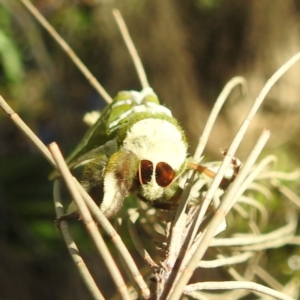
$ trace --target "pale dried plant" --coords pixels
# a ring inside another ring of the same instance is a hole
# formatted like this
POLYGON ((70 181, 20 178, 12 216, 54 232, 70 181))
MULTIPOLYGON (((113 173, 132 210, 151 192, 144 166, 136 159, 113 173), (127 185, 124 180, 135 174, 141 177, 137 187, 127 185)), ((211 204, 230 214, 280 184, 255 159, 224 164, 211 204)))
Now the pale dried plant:
MULTIPOLYGON (((187 173, 187 182, 178 208, 175 212, 154 210, 141 201, 138 208, 127 210, 127 217, 119 221, 128 225, 128 232, 135 248, 142 258, 148 269, 142 274, 117 231, 103 215, 97 206, 70 172, 56 144, 50 144, 48 149, 0 96, 0 105, 13 121, 53 166, 59 171, 79 209, 84 224, 107 268, 116 288, 116 299, 178 299, 182 297, 200 299, 239 299, 253 293, 262 299, 296 299, 299 295, 299 282, 294 278, 284 285, 277 281, 263 266, 264 252, 268 249, 300 244, 300 237, 296 235, 297 223, 297 215, 295 207, 300 208, 300 198, 284 183, 299 180, 300 174, 299 170, 288 173, 276 171, 276 157, 271 155, 260 160, 258 159, 271 133, 263 128, 261 134, 248 156, 234 181, 225 193, 221 193, 219 187, 221 181, 260 106, 271 88, 300 58, 299 52, 277 70, 263 88, 245 117, 232 142, 215 177, 201 194, 198 205, 188 206, 191 191, 195 186, 198 174, 194 172, 187 173), (268 204, 278 200, 283 198, 285 203, 280 206, 284 212, 285 218, 273 226, 272 230, 266 229, 272 215, 267 208, 268 204), (221 267, 226 271, 231 280, 221 281, 206 281, 201 276, 206 270, 221 267), (122 260, 122 265, 117 264, 100 234, 98 226, 110 237, 122 260), (203 270, 197 273, 197 283, 188 283, 196 270, 203 270), (131 282, 126 281, 119 269, 125 270, 131 282), (239 232, 236 224, 242 224, 243 231, 239 232), (209 260, 202 257, 211 251, 209 260), (216 236, 216 232, 222 231, 226 227, 224 232, 216 236), (139 235, 141 229, 144 233, 139 235)), ((112 102, 111 98, 66 43, 28 0, 20 0, 40 23, 55 39, 88 80, 107 102, 112 102)), ((232 90, 238 86, 242 86, 242 92, 246 94, 246 80, 241 77, 234 77, 224 88, 217 100, 200 138, 193 160, 200 161, 211 131, 222 107, 232 90)), ((60 227, 71 256, 93 299, 104 299, 104 291, 99 290, 70 233, 66 221, 62 221, 60 227)), ((149 86, 148 80, 120 13, 115 9, 113 13, 132 58, 143 88, 149 86)), ((54 180, 54 201, 58 219, 64 214, 60 191, 60 180, 54 180)))

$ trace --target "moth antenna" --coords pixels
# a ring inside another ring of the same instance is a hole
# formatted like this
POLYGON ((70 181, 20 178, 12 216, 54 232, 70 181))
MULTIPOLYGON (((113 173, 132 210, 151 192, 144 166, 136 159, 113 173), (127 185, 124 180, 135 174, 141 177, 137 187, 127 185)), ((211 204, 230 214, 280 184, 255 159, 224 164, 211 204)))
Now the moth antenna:
POLYGON ((149 87, 150 87, 146 74, 139 56, 135 46, 131 38, 126 25, 119 10, 113 8, 112 12, 113 14, 120 31, 126 46, 132 59, 140 81, 143 89, 149 87))
POLYGON ((33 16, 44 28, 60 46, 67 55, 81 72, 89 82, 107 103, 110 103, 114 100, 110 96, 102 86, 83 63, 71 48, 66 42, 50 24, 36 8, 27 0, 19 0, 33 16))

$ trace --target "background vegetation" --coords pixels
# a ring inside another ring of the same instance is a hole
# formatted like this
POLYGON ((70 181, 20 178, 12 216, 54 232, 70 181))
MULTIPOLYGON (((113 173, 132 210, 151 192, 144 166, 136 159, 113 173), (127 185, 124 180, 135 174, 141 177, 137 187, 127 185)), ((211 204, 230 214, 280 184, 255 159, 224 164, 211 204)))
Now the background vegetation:
MULTIPOLYGON (((120 90, 141 89, 130 58, 111 14, 112 7, 118 7, 121 11, 143 62, 149 81, 163 103, 170 107, 187 132, 192 153, 213 103, 224 85, 232 76, 241 75, 247 79, 249 92, 243 101, 236 102, 235 93, 225 108, 210 139, 206 154, 213 159, 221 159, 220 149, 228 146, 248 107, 271 74, 300 48, 299 21, 300 2, 296 0, 286 0, 240 1, 236 0, 140 1, 133 0, 121 1, 98 0, 56 1, 31 1, 58 31, 112 96, 120 90)), ((51 168, 47 163, 28 143, 4 114, 0 113, 0 297, 4 299, 88 299, 89 296, 70 259, 62 239, 53 222, 55 215, 52 202, 52 184, 46 180, 51 168)), ((0 0, 0 93, 21 116, 46 144, 56 140, 66 154, 74 147, 86 129, 81 118, 86 111, 104 108, 104 103, 58 46, 29 14, 17 0, 0 0)), ((272 90, 251 127, 238 155, 242 161, 245 157, 245 152, 264 126, 272 130, 272 136, 267 151, 278 155, 281 170, 292 170, 299 165, 300 93, 299 76, 300 66, 296 65, 272 90)), ((105 275, 99 271, 100 261, 94 262, 95 254, 80 224, 74 226, 74 233, 86 245, 81 251, 103 286, 110 286, 105 275)), ((285 267, 283 273, 290 274, 286 262, 292 254, 300 254, 298 249, 289 246, 277 254, 285 267)), ((299 182, 294 189, 299 192, 299 182)))

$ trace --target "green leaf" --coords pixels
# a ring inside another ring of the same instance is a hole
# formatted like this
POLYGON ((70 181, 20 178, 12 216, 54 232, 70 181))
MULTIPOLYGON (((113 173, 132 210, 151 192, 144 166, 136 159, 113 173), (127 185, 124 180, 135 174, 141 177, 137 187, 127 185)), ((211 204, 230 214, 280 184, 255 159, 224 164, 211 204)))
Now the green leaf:
POLYGON ((5 76, 9 81, 16 82, 20 81, 23 77, 24 76, 24 72, 21 57, 14 42, 2 31, 0 31, 0 61, 2 65, 4 72, 5 76))

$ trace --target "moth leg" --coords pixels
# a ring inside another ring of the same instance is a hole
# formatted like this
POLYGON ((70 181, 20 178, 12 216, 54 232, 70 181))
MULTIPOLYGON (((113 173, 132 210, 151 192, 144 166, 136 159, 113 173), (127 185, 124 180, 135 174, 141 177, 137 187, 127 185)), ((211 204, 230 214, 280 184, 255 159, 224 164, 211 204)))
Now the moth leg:
MULTIPOLYGON (((231 163, 228 168, 228 174, 225 174, 221 182, 219 187, 223 190, 226 190, 229 186, 235 179, 238 174, 242 164, 241 164, 240 160, 235 157, 233 157, 231 161, 231 163)), ((218 170, 212 170, 209 165, 205 166, 206 165, 200 165, 193 163, 189 163, 188 166, 191 169, 193 169, 199 172, 204 174, 213 179, 216 175, 218 170)), ((221 153, 226 156, 227 151, 228 150, 226 150, 221 153)))
MULTIPOLYGON (((92 161, 85 166, 83 173, 81 183, 84 188, 89 194, 98 206, 100 204, 103 198, 103 186, 104 174, 108 159, 106 155, 102 155, 97 157, 92 161)), ((77 221, 82 219, 78 211, 77 206, 72 201, 67 210, 67 214, 66 214, 55 220, 56 225, 59 230, 60 228, 60 223, 63 221, 77 221)))
POLYGON ((125 149, 121 148, 118 152, 114 153, 110 158, 105 171, 104 178, 104 191, 103 200, 100 205, 100 209, 107 218, 114 216, 119 210, 123 203, 125 198, 128 196, 132 189, 136 180, 138 167, 138 158, 132 152, 125 149))
POLYGON ((77 221, 81 219, 80 215, 78 211, 75 211, 75 212, 68 214, 64 215, 57 219, 55 219, 55 224, 57 228, 57 229, 61 230, 61 222, 64 221, 77 221))
POLYGON ((144 202, 148 204, 157 209, 168 210, 174 210, 178 207, 181 194, 169 200, 165 200, 159 199, 152 201, 147 200, 143 197, 139 196, 139 199, 144 202))
POLYGON ((83 171, 83 173, 81 183, 85 190, 90 193, 91 191, 91 196, 98 205, 101 201, 103 197, 103 186, 104 176, 106 168, 108 161, 108 156, 106 155, 100 155, 86 165, 83 171))

